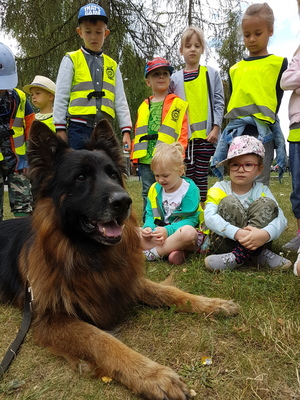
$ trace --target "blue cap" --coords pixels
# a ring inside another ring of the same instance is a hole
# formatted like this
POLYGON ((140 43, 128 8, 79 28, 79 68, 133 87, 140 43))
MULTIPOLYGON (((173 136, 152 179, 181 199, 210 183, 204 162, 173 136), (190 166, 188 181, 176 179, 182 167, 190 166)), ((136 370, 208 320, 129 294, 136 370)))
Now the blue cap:
POLYGON ((78 21, 79 25, 84 19, 96 19, 104 21, 107 25, 108 19, 104 10, 101 6, 98 5, 93 3, 90 3, 80 8, 78 15, 78 21))
POLYGON ((173 73, 174 69, 169 62, 165 59, 161 57, 157 57, 152 60, 147 62, 145 68, 144 72, 144 76, 147 77, 147 74, 152 71, 158 68, 163 67, 167 68, 169 71, 170 75, 173 73))
POLYGON ((0 90, 10 90, 16 87, 18 82, 18 77, 16 65, 14 56, 11 50, 8 46, 3 43, 0 43, 0 90))

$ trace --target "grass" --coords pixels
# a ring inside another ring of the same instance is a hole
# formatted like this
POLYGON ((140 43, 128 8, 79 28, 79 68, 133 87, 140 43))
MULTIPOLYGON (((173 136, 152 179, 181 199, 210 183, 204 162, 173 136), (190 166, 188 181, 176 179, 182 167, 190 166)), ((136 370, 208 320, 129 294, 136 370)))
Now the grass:
MULTIPOLYGON (((291 270, 285 272, 260 269, 249 265, 235 271, 212 274, 204 270, 203 255, 194 255, 181 266, 172 266, 165 262, 146 263, 147 275, 155 281, 163 280, 170 272, 174 272, 176 285, 184 290, 209 296, 232 298, 241 305, 241 314, 235 317, 208 317, 201 315, 175 313, 173 309, 156 309, 140 306, 133 309, 118 334, 119 338, 129 346, 157 361, 174 368, 197 393, 196 399, 215 400, 293 400, 300 399, 300 307, 300 293, 299 278, 295 277, 291 270), (205 365, 206 356, 211 360, 211 365, 205 365)), ((0 399, 45 400, 79 399, 124 400, 138 400, 136 396, 116 382, 107 383, 80 376, 71 370, 63 360, 51 355, 47 350, 36 346, 29 332, 19 354, 8 372, 0 383, 0 399)), ((271 179, 270 187, 289 221, 288 228, 273 245, 274 251, 279 252, 283 244, 293 237, 297 226, 290 207, 291 180, 287 174, 284 178, 283 183, 279 184, 274 174, 271 179)), ((0 319, 1 333, 0 340, 1 358, 16 334, 21 322, 21 314, 11 307, 3 306, 0 309, 0 319)), ((137 214, 141 217, 141 182, 131 179, 128 183, 128 189, 132 195, 137 214)), ((284 254, 294 262, 295 254, 284 254)), ((214 181, 211 177, 210 184, 214 181)))

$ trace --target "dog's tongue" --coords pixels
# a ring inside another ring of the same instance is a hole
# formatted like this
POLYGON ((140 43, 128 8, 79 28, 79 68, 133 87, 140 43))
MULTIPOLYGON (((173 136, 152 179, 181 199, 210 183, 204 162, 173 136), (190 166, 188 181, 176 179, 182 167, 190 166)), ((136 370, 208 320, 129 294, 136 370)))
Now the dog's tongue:
POLYGON ((108 223, 97 223, 99 231, 105 236, 108 237, 117 237, 121 235, 122 233, 122 227, 119 225, 118 225, 116 221, 112 221, 108 223))

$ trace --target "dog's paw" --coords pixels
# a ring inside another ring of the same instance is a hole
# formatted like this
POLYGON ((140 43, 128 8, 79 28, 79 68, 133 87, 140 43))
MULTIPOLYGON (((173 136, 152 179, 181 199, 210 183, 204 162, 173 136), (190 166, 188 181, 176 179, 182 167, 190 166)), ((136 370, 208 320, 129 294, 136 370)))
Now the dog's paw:
POLYGON ((155 363, 155 365, 150 369, 139 384, 139 388, 136 388, 135 392, 140 395, 145 399, 150 400, 186 400, 190 398, 190 391, 187 386, 179 376, 172 369, 155 363))
POLYGON ((231 300, 215 299, 218 300, 219 300, 219 305, 216 306, 214 313, 218 313, 228 315, 235 315, 239 313, 240 311, 240 307, 238 304, 231 300))

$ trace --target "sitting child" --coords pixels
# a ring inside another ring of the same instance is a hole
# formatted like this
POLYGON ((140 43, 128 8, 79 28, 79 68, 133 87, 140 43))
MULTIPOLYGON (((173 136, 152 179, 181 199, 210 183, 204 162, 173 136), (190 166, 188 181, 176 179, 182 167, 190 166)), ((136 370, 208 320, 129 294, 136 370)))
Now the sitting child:
POLYGON ((267 265, 271 268, 278 268, 285 269, 291 267, 291 262, 269 250, 270 242, 280 236, 287 224, 286 218, 268 187, 254 180, 263 171, 263 159, 265 152, 263 144, 254 137, 245 135, 234 138, 228 150, 227 158, 217 166, 225 165, 231 181, 219 181, 213 187, 209 189, 204 214, 205 226, 212 231, 210 238, 211 242, 211 249, 215 254, 205 257, 205 266, 210 271, 216 271, 236 268, 242 265, 245 261, 250 259, 260 265, 267 265))
POLYGON ((199 205, 200 199, 200 195, 199 190, 194 182, 190 178, 183 177, 185 169, 183 158, 184 148, 180 143, 176 142, 171 144, 161 143, 157 145, 154 155, 151 161, 151 169, 154 174, 156 182, 149 189, 146 208, 145 222, 141 231, 142 247, 146 256, 149 261, 153 261, 159 259, 163 256, 168 256, 168 261, 172 264, 180 265, 184 262, 186 255, 186 251, 195 251, 202 244, 203 238, 203 234, 195 229, 199 224, 200 209, 199 205))

